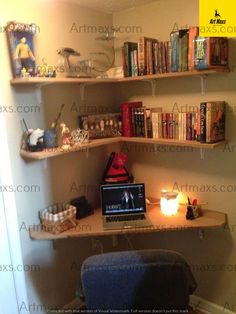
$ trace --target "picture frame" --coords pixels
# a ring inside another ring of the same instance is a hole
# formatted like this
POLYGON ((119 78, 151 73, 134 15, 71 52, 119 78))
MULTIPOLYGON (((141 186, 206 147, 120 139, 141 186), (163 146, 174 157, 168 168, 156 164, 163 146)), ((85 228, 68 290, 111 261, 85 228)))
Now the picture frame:
POLYGON ((12 21, 7 23, 6 28, 7 37, 10 56, 13 76, 14 78, 27 77, 32 77, 37 75, 36 66, 36 62, 34 46, 34 36, 37 31, 37 27, 36 24, 28 24, 12 21))

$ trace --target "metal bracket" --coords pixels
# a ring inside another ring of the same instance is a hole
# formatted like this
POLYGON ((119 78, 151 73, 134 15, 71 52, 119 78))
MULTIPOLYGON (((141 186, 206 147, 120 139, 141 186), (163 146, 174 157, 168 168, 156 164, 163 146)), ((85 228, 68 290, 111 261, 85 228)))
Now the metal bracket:
POLYGON ((206 94, 206 87, 207 79, 206 81, 207 75, 202 75, 200 76, 201 84, 201 94, 204 95, 206 94))
POLYGON ((200 148, 200 159, 203 160, 205 159, 205 148, 200 148))
POLYGON ((199 238, 200 240, 204 240, 205 236, 205 230, 201 229, 197 232, 199 232, 199 238))
POLYGON ((156 80, 152 79, 148 80, 143 79, 145 80, 141 80, 148 83, 151 85, 152 95, 152 97, 155 97, 156 95, 156 86, 157 88, 156 84, 156 80))
POLYGON ((118 245, 118 236, 116 235, 112 235, 112 247, 117 247, 118 245))
POLYGON ((53 250, 56 250, 57 248, 56 240, 52 240, 52 246, 53 250))

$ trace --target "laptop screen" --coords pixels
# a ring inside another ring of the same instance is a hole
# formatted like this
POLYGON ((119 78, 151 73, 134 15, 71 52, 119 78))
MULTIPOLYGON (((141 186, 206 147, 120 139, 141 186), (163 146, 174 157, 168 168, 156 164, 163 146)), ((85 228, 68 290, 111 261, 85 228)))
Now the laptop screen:
POLYGON ((101 203, 103 215, 114 215, 134 213, 141 213, 146 212, 145 192, 145 188, 143 183, 133 184, 128 183, 126 184, 105 185, 101 186, 101 203))

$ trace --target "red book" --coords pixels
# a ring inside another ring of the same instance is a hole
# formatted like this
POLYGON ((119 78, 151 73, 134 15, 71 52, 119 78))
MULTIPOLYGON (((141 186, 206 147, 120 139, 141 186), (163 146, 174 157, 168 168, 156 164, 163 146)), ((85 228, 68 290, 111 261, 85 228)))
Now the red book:
POLYGON ((191 27, 190 26, 189 31, 188 52, 188 67, 189 71, 193 71, 194 69, 194 44, 195 36, 196 38, 199 34, 199 27, 195 26, 197 27, 191 27))
POLYGON ((121 104, 122 122, 122 131, 123 129, 122 135, 126 137, 131 137, 133 136, 132 115, 132 109, 135 108, 142 107, 142 102, 129 102, 121 104))

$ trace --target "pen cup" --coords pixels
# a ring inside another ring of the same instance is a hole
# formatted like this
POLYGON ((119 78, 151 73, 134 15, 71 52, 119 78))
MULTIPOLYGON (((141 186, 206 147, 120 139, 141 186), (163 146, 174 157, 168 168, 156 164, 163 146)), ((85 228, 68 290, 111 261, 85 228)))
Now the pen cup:
POLYGON ((198 218, 200 215, 200 207, 196 205, 187 205, 187 209, 186 218, 188 220, 192 220, 198 218))

